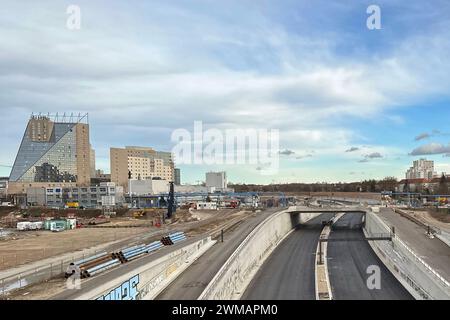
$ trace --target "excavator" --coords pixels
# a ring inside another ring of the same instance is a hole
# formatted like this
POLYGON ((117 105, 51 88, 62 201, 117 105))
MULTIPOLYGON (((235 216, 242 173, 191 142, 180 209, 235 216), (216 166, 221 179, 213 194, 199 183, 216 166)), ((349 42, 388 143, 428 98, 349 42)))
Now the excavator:
POLYGON ((152 213, 157 212, 158 208, 147 208, 145 209, 141 209, 133 211, 133 218, 138 219, 144 217, 146 217, 148 213, 152 213))

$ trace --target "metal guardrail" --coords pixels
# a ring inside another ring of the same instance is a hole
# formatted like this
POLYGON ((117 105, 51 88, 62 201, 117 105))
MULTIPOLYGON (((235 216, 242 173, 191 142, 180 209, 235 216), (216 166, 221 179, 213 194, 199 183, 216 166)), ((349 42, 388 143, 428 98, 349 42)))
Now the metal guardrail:
POLYGON ((16 290, 35 283, 47 281, 54 278, 59 276, 63 276, 66 269, 69 264, 74 262, 75 258, 71 258, 63 259, 57 262, 53 263, 40 267, 34 268, 30 268, 19 273, 10 276, 4 277, 0 279, 0 296, 5 297, 8 292, 16 290))
MULTIPOLYGON (((393 242, 394 240, 397 242, 403 247, 412 255, 415 260, 424 266, 427 270, 429 272, 439 281, 442 283, 447 287, 449 287, 450 283, 442 276, 437 272, 428 264, 421 258, 408 246, 400 239, 396 236, 398 235, 393 235, 393 242)), ((381 223, 387 230, 391 230, 391 229, 382 219, 378 219, 381 223)))
POLYGON ((232 227, 243 220, 247 218, 245 215, 241 215, 243 216, 238 216, 229 221, 223 225, 221 225, 208 232, 208 233, 211 237, 212 238, 218 237, 221 234, 222 230, 225 231, 232 227))
POLYGON ((417 261, 421 263, 430 273, 447 287, 449 287, 450 283, 442 276, 437 272, 421 258, 410 248, 401 240, 397 237, 395 235, 395 240, 399 242, 415 259, 417 261))

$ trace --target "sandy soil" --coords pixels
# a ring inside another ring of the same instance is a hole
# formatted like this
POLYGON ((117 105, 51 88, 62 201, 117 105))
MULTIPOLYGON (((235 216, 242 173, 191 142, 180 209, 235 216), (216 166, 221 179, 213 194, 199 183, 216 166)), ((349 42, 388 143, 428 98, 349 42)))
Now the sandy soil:
MULTIPOLYGON (((236 209, 228 209, 224 210, 215 210, 210 212, 202 209, 202 221, 197 222, 199 225, 195 224, 188 228, 187 235, 192 236, 198 235, 221 226, 223 226, 233 219, 237 219, 241 220, 253 214, 249 212, 236 209)), ((25 287, 14 292, 8 299, 21 300, 31 300, 29 299, 37 300, 48 299, 65 288, 65 279, 61 278, 56 278, 49 281, 25 287)), ((112 231, 115 230, 135 230, 138 228, 131 228, 121 229, 118 228, 114 229, 85 229, 84 231, 92 232, 94 230, 99 230, 103 231, 108 230, 112 231)), ((0 244, 0 255, 2 251, 2 248, 0 244)), ((184 212, 181 216, 185 216, 184 212)), ((82 231, 80 230, 72 230, 75 231, 82 231)), ((58 234, 63 236, 63 233, 58 234)), ((88 236, 87 234, 83 236, 88 236)))
MULTIPOLYGON (((153 216, 149 215, 138 219, 128 217, 112 218, 111 222, 99 225, 94 228, 87 227, 79 229, 71 230, 55 233, 46 230, 34 231, 20 231, 14 230, 5 237, 0 237, 0 270, 4 270, 13 267, 75 251, 83 250, 112 241, 121 240, 133 237, 156 229, 152 226, 153 216)), ((233 214, 240 210, 236 210, 224 209, 226 210, 202 211, 204 212, 194 211, 196 214, 195 218, 188 210, 177 210, 176 216, 173 222, 172 226, 183 225, 188 222, 202 221, 202 228, 196 231, 208 230, 228 219, 233 218, 233 214), (213 220, 210 223, 208 219, 213 220)))
POLYGON ((412 211, 402 210, 407 213, 421 222, 427 225, 434 226, 445 231, 450 232, 450 215, 444 213, 440 213, 431 211, 431 212, 424 210, 418 210, 412 211))
POLYGON ((138 227, 134 228, 83 228, 55 233, 48 231, 29 231, 15 232, 8 236, 8 240, 0 240, 0 270, 2 270, 27 263, 66 253, 89 248, 103 243, 128 238, 149 231, 149 227, 138 227))

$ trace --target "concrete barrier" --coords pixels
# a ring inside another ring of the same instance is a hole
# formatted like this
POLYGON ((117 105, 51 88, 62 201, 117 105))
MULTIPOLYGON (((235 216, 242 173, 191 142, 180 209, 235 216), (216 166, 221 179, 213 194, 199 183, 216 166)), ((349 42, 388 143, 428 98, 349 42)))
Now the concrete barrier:
POLYGON ((152 300, 173 281, 177 278, 177 276, 189 266, 213 245, 216 241, 211 240, 211 237, 207 237, 172 252, 158 259, 124 274, 88 292, 86 292, 76 298, 78 300, 152 300))
MULTIPOLYGON (((333 298, 329 277, 327 257, 328 243, 319 241, 316 251, 315 268, 315 284, 316 300, 332 300, 333 298)), ((321 232, 320 239, 328 239, 331 230, 330 226, 325 226, 321 232)))
POLYGON ((205 300, 226 300, 239 299, 252 279, 254 275, 265 260, 276 247, 295 226, 305 222, 321 214, 316 212, 296 213, 289 209, 273 214, 256 227, 246 238, 230 257, 208 285, 198 299, 205 300))
MULTIPOLYGON (((449 282, 440 275, 424 261, 395 234, 392 241, 369 241, 369 243, 379 258, 399 281, 410 293, 415 298, 421 300, 446 300, 450 299, 450 291, 449 282)), ((382 234, 390 233, 390 227, 386 224, 375 214, 371 212, 367 212, 364 230, 366 237, 382 234)))

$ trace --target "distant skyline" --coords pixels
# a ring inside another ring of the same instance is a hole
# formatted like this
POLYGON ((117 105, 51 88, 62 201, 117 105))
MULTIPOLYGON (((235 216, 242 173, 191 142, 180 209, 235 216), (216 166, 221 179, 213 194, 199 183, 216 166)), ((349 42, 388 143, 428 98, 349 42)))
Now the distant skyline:
POLYGON ((89 112, 92 145, 96 151, 97 168, 109 172, 109 148, 130 145, 153 147, 157 150, 171 151, 171 134, 177 127, 191 130, 195 121, 202 121, 205 127, 223 130, 230 128, 280 129, 280 171, 272 176, 261 175, 259 165, 181 165, 182 182, 204 181, 204 173, 213 170, 227 171, 229 181, 238 183, 331 182, 345 182, 393 176, 401 179, 414 160, 425 158, 435 161, 437 173, 450 171, 450 1, 440 0, 431 2, 390 0, 375 3, 381 8, 381 30, 368 30, 366 9, 374 1, 249 1, 96 1, 5 1, 0 6, 0 107, 2 123, 0 127, 0 176, 8 176, 14 160, 30 113, 89 112), (66 8, 73 3, 81 8, 81 30, 68 30, 66 8))

